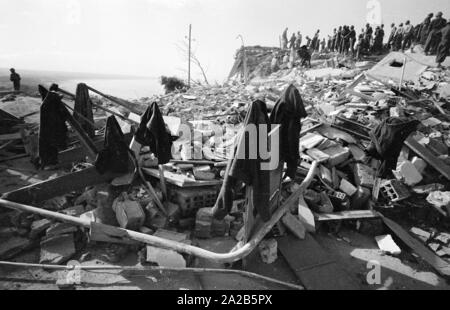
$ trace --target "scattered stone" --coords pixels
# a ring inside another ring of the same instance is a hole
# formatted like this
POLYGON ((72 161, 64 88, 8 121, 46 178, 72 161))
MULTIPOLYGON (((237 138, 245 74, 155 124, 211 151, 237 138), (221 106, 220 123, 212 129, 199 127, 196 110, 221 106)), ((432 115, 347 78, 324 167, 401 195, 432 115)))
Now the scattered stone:
POLYGON ((140 227, 142 227, 145 221, 145 214, 142 208, 138 202, 130 200, 127 197, 121 196, 114 200, 112 208, 116 215, 117 222, 119 223, 120 227, 127 229, 134 230, 138 231, 140 227))
POLYGON ((339 189, 350 197, 354 195, 357 191, 357 188, 351 184, 351 183, 344 179, 342 179, 340 185, 339 189))
POLYGON ((337 166, 343 163, 349 158, 350 154, 350 153, 349 149, 340 145, 333 147, 323 150, 324 153, 330 156, 330 157, 328 161, 328 165, 334 167, 332 166, 337 166))
POLYGON ((49 226, 47 230, 46 231, 46 235, 47 237, 51 237, 61 235, 70 234, 75 232, 79 229, 77 227, 71 224, 67 223, 56 223, 50 226, 49 226))
POLYGON ((437 191, 441 191, 445 189, 445 186, 442 184, 436 183, 431 184, 418 186, 413 187, 412 190, 414 193, 419 194, 429 194, 432 192, 437 191))
POLYGON ((355 185, 365 187, 370 189, 373 188, 374 180, 374 172, 372 168, 366 165, 359 163, 357 163, 354 168, 355 185))
POLYGON ((428 202, 437 208, 441 209, 443 207, 448 207, 450 204, 450 192, 435 191, 435 192, 430 193, 426 199, 428 202))
POLYGON ((409 161, 405 161, 401 163, 396 172, 401 180, 407 185, 409 186, 413 186, 421 182, 423 178, 419 171, 417 169, 415 165, 409 161))
POLYGON ((420 174, 422 174, 426 168, 427 166, 426 162, 422 159, 418 157, 414 157, 411 162, 413 162, 412 163, 420 174))
POLYGON ((262 240, 258 247, 259 249, 260 256, 263 262, 267 264, 271 264, 276 261, 278 257, 277 254, 277 241, 274 239, 264 239, 266 240, 262 240))
POLYGON ((146 249, 147 251, 146 261, 149 263, 156 264, 161 267, 184 268, 186 268, 186 262, 182 255, 174 251, 155 247, 148 245, 146 249))
POLYGON ((195 230, 195 236, 199 238, 205 238, 203 239, 211 238, 212 236, 211 227, 213 219, 213 208, 203 208, 198 210, 196 217, 195 230))
POLYGON ((418 238, 423 242, 425 243, 430 239, 432 234, 423 230, 419 228, 414 227, 410 229, 410 232, 418 238))
POLYGON ((56 265, 64 263, 74 256, 76 252, 74 243, 73 234, 66 234, 52 237, 41 241, 41 245, 40 264, 54 264, 56 265))
POLYGON ((30 238, 33 239, 40 237, 40 235, 46 231, 48 227, 49 227, 53 224, 52 223, 50 220, 46 219, 40 219, 42 220, 35 221, 32 223, 31 228, 29 235, 30 238))
POLYGON ((193 173, 196 180, 211 180, 215 179, 215 173, 211 171, 211 167, 207 165, 203 166, 193 167, 193 173))
POLYGON ((393 240, 391 235, 384 235, 380 236, 374 237, 380 249, 385 252, 393 255, 397 255, 401 254, 401 250, 393 240))

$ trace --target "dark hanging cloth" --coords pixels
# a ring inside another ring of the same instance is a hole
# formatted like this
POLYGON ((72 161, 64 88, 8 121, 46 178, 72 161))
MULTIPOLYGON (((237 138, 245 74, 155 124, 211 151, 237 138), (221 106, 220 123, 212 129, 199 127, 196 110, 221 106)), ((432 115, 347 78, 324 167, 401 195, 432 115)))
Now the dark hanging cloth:
POLYGON ((436 62, 439 63, 443 63, 446 58, 449 54, 450 50, 450 23, 448 23, 441 31, 442 36, 441 37, 441 41, 438 47, 437 52, 436 62))
POLYGON ((128 172, 129 164, 129 149, 127 145, 122 131, 119 124, 114 116, 110 116, 107 120, 104 138, 104 148, 97 156, 95 164, 98 171, 102 174, 108 171, 118 173, 124 173, 128 172))
POLYGON ((66 115, 63 109, 63 103, 61 102, 61 98, 56 92, 49 92, 43 87, 39 85, 39 91, 43 100, 40 110, 39 150, 40 166, 52 165, 57 164, 58 154, 58 150, 66 147, 67 137, 66 115))
POLYGON ((74 111, 75 111, 73 115, 76 121, 78 122, 88 135, 91 138, 95 136, 95 130, 93 126, 94 122, 92 107, 92 104, 86 84, 81 83, 77 85, 75 101, 74 107, 74 111), (87 122, 88 119, 91 123, 87 122), (79 115, 81 114, 84 118, 79 115))
POLYGON ((286 175, 292 178, 296 177, 295 176, 300 156, 299 151, 299 143, 301 127, 301 118, 305 118, 307 115, 302 99, 298 90, 292 83, 283 93, 277 102, 270 116, 270 122, 272 125, 277 124, 281 124, 280 133, 280 159, 287 163, 287 171, 286 175))
POLYGON ((214 210, 214 217, 217 219, 223 219, 231 210, 233 203, 233 191, 239 182, 243 182, 247 185, 253 187, 253 202, 256 211, 265 222, 271 219, 269 200, 270 202, 270 171, 261 169, 261 164, 268 161, 261 158, 259 141, 260 129, 260 125, 264 125, 268 126, 267 131, 262 133, 267 135, 270 129, 269 121, 266 104, 258 100, 251 104, 244 122, 244 129, 247 128, 238 139, 235 155, 229 162, 226 169, 224 182, 218 197, 214 210), (251 127, 255 126, 257 138, 249 136, 249 132, 255 132, 251 127))
POLYGON ((398 159, 405 140, 406 140, 411 133, 415 131, 419 123, 418 120, 410 118, 399 118, 391 117, 382 121, 374 130, 370 132, 371 143, 366 151, 372 157, 382 160, 382 163, 378 171, 378 177, 384 178, 389 176, 396 168, 398 159))
POLYGON ((141 119, 141 122, 135 136, 135 140, 142 145, 149 146, 151 151, 158 159, 158 164, 164 164, 169 162, 171 158, 172 138, 166 127, 166 125, 159 109, 158 105, 154 102, 147 110, 141 119))

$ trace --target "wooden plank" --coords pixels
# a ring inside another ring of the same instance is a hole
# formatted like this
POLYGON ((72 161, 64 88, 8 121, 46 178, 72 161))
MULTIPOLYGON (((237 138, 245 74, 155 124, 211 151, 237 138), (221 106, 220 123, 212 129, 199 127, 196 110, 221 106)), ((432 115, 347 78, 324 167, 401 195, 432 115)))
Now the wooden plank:
MULTIPOLYGON (((195 180, 188 177, 184 175, 174 173, 169 171, 165 171, 164 174, 167 183, 175 185, 179 187, 191 187, 210 186, 221 185, 223 181, 221 180, 212 180, 208 181, 204 180, 195 180)), ((160 179, 160 174, 158 169, 142 168, 143 172, 150 176, 160 179)))
POLYGON ((277 239, 278 243, 278 248, 298 278, 305 287, 310 290, 354 290, 359 288, 355 282, 343 269, 335 260, 330 258, 330 254, 325 251, 310 234, 306 234, 305 240, 299 240, 292 236, 286 236, 277 239))
POLYGON ((95 160, 97 155, 98 151, 94 144, 90 138, 81 126, 67 109, 64 103, 62 102, 61 110, 62 109, 63 110, 68 122, 75 131, 80 141, 85 148, 88 156, 93 160, 95 160))
POLYGON ((328 214, 320 214, 314 213, 314 215, 317 221, 322 221, 343 220, 361 219, 374 218, 378 218, 379 216, 380 215, 376 212, 371 210, 356 210, 352 211, 347 211, 339 212, 328 214))
POLYGON ((394 234, 404 242, 409 248, 423 259, 428 263, 441 275, 446 277, 450 277, 450 263, 442 259, 429 249, 421 242, 414 238, 405 230, 399 225, 393 221, 386 217, 382 217, 383 222, 392 230, 394 234))
POLYGON ((374 102, 378 100, 375 98, 356 91, 349 89, 345 89, 344 92, 351 95, 356 96, 364 100, 368 101, 372 101, 374 102))
MULTIPOLYGON (((86 154, 84 147, 80 146, 77 146, 72 148, 62 151, 58 154, 58 159, 59 165, 57 166, 63 167, 67 165, 71 165, 73 163, 78 161, 85 160, 86 154)), ((99 151, 104 149, 104 136, 100 136, 93 139, 93 144, 99 151)), ((133 135, 130 133, 128 133, 124 135, 125 137, 125 141, 128 145, 131 140, 133 135)))
POLYGON ((21 139, 21 135, 20 132, 16 132, 18 133, 4 134, 0 135, 0 141, 2 141, 17 140, 21 139))
POLYGON ((406 146, 409 148, 440 173, 450 181, 450 166, 446 165, 443 161, 438 158, 430 151, 425 147, 418 142, 414 137, 409 137, 405 142, 406 146))
POLYGON ((38 183, 10 192, 3 194, 2 198, 16 203, 29 204, 37 203, 59 196, 66 194, 72 191, 82 190, 89 186, 90 186, 111 181, 113 178, 118 176, 117 174, 107 173, 102 175, 98 173, 95 167, 91 167, 74 173, 70 173, 60 177, 38 183))

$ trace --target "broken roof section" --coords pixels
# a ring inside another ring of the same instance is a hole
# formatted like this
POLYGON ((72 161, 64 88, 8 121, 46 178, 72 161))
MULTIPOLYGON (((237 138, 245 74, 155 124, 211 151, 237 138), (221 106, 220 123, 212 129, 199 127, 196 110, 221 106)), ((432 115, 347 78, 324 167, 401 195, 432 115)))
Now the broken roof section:
POLYGON ((405 54, 400 52, 392 52, 389 54, 371 69, 367 71, 369 75, 382 81, 387 83, 391 81, 399 83, 403 76, 403 82, 418 82, 421 75, 427 68, 427 66, 419 62, 413 58, 409 54, 405 54))

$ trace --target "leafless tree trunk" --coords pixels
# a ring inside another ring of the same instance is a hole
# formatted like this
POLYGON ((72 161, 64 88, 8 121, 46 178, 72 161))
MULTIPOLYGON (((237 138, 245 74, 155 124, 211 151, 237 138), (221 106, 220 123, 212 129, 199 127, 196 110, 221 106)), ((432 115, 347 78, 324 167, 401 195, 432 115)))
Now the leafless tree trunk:
MULTIPOLYGON (((208 80, 207 77, 206 72, 200 61, 197 57, 195 53, 196 52, 191 51, 191 59, 190 59, 193 64, 197 66, 201 73, 205 84, 210 85, 208 80)), ((181 45, 179 44, 176 45, 179 50, 188 61, 189 59, 189 48, 187 43, 183 42, 181 45)))

